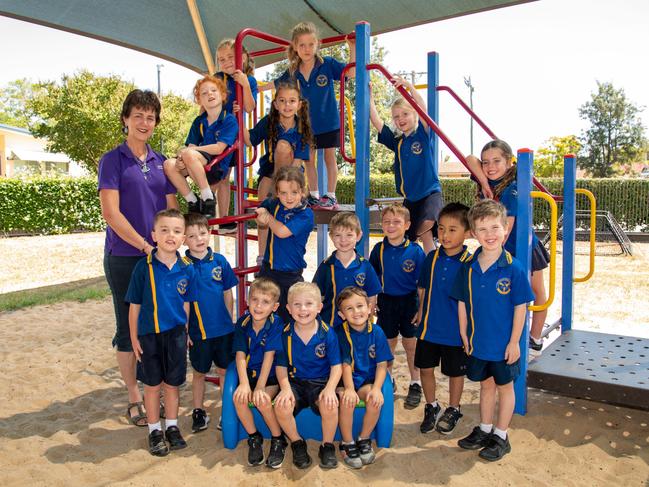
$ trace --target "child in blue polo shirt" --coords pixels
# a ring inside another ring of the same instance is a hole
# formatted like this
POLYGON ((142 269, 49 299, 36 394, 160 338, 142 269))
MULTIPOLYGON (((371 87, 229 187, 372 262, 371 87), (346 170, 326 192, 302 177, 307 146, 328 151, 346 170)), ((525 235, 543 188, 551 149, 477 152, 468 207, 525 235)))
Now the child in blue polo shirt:
POLYGON ((472 232, 482 246, 476 250, 472 259, 463 265, 457 275, 451 294, 458 302, 458 313, 460 332, 464 348, 468 356, 467 376, 471 381, 480 381, 480 425, 475 427, 470 435, 458 441, 460 447, 466 449, 481 449, 479 456, 487 461, 496 461, 511 451, 507 430, 513 414, 515 399, 513 382, 520 373, 520 351, 519 342, 525 321, 527 304, 534 299, 529 280, 520 263, 503 247, 508 229, 507 212, 503 205, 492 200, 482 200, 469 211, 468 217, 472 232), (492 430, 495 412, 498 420, 492 430), (498 411, 494 410, 498 396, 498 411))
POLYGON ((355 248, 363 235, 358 217, 353 212, 341 212, 334 215, 329 224, 329 234, 336 249, 331 255, 320 264, 314 276, 313 281, 320 289, 323 301, 323 308, 320 315, 324 322, 333 327, 338 327, 343 321, 336 311, 336 303, 337 293, 349 286, 356 286, 362 288, 369 296, 372 315, 376 306, 377 296, 381 291, 381 284, 372 265, 363 257, 357 254, 355 248))
POLYGON ((249 436, 248 465, 253 466, 262 464, 264 460, 262 435, 257 431, 249 404, 253 403, 263 417, 272 435, 270 449, 266 463, 269 468, 278 468, 282 465, 287 444, 283 436, 272 406, 272 401, 279 389, 274 366, 275 352, 282 349, 281 336, 284 325, 280 317, 274 313, 279 305, 280 288, 268 278, 258 278, 251 283, 248 300, 248 311, 240 317, 235 327, 234 342, 235 361, 239 378, 239 385, 233 394, 233 401, 239 418, 249 436))
POLYGON ((177 251, 183 243, 185 236, 185 225, 183 216, 177 209, 167 209, 156 214, 152 238, 157 246, 150 255, 137 262, 124 300, 129 303, 129 328, 134 353, 138 363, 138 376, 144 385, 144 396, 149 432, 148 441, 150 454, 164 457, 169 451, 185 448, 186 444, 177 425, 179 397, 178 387, 185 382, 186 370, 187 325, 189 313, 189 302, 195 299, 195 275, 193 265, 181 258, 177 251), (166 417, 164 435, 160 421, 160 388, 164 389, 166 417))
MULTIPOLYGON (((287 166, 301 166, 303 162, 309 160, 309 147, 312 142, 312 134, 308 111, 308 102, 302 99, 297 85, 292 80, 288 80, 278 83, 269 114, 260 120, 251 131, 244 129, 244 140, 247 146, 255 146, 264 141, 267 152, 259 159, 259 172, 258 195, 261 200, 273 194, 272 181, 275 170, 287 166)), ((259 256, 257 260, 257 265, 261 265, 263 259, 262 255, 265 248, 268 234, 267 230, 258 230, 258 238, 259 256)))
MULTIPOLYGON (((339 110, 334 88, 334 82, 339 81, 345 64, 329 56, 323 57, 319 54, 319 40, 315 25, 311 22, 300 22, 290 31, 291 41, 287 51, 289 67, 274 83, 293 78, 296 82, 302 95, 309 103, 309 112, 314 134, 314 143, 309 160, 305 163, 310 192, 307 202, 310 206, 328 210, 337 209, 337 202, 335 194, 338 170, 335 151, 340 145, 340 131, 339 110), (316 149, 324 149, 324 155, 327 172, 327 193, 320 197, 316 167, 316 149)), ((350 63, 355 62, 355 41, 347 38, 350 54, 350 63)), ((354 69, 349 69, 347 77, 354 77, 354 69)))
POLYGON ((449 295, 459 269, 471 256, 464 242, 470 231, 467 215, 469 208, 459 203, 450 203, 443 208, 439 215, 438 237, 441 247, 427 255, 418 281, 419 309, 417 316, 418 336, 415 354, 415 365, 420 371, 423 390, 426 402, 423 421, 420 426, 421 433, 428 433, 434 429, 443 434, 450 434, 462 416, 460 409, 460 401, 463 389, 467 358, 463 348, 459 329, 457 300, 452 299, 449 295), (443 413, 436 397, 435 367, 439 366, 441 361, 441 372, 449 378, 449 405, 443 413))
POLYGON ((353 468, 358 468, 374 462, 375 456, 372 446, 370 436, 377 423, 384 400, 382 389, 387 373, 388 362, 394 359, 383 330, 369 321, 371 308, 369 299, 365 291, 357 287, 351 286, 342 290, 336 298, 338 312, 345 321, 337 330, 338 339, 341 350, 343 388, 338 389, 340 403, 339 422, 342 439, 340 449, 346 464, 353 468), (364 400, 366 409, 361 430, 358 440, 354 441, 352 432, 354 409, 360 400, 364 400))
MULTIPOLYGON (((225 113, 223 106, 227 99, 225 82, 212 76, 206 76, 196 82, 194 89, 195 102, 205 111, 194 119, 185 143, 186 147, 179 152, 176 158, 165 161, 164 168, 167 176, 187 202, 189 212, 201 213, 209 218, 215 217, 216 203, 211 186, 222 180, 227 173, 232 153, 212 166, 206 174, 205 167, 212 159, 222 153, 235 142, 238 134, 238 124, 235 116, 225 113), (185 180, 188 175, 198 187, 200 192, 200 202, 185 180)), ((219 216, 227 216, 229 208, 229 200, 224 201, 219 195, 219 216)))
POLYGON ((193 408, 192 417, 192 431, 196 433, 206 429, 209 419, 204 407, 205 376, 210 370, 213 362, 216 366, 216 371, 223 381, 226 369, 232 360, 233 314, 233 295, 232 288, 237 285, 238 281, 230 265, 223 255, 213 252, 209 245, 210 233, 207 219, 202 214, 190 213, 185 216, 187 252, 186 257, 194 266, 196 278, 196 300, 190 305, 189 334, 189 355, 193 370, 192 381, 193 408))
MULTIPOLYGON (((409 210, 402 204, 396 203, 382 209, 382 227, 385 238, 374 247, 370 255, 370 262, 381 279, 382 291, 378 298, 378 324, 384 331, 393 354, 400 334, 402 345, 405 351, 410 375, 410 386, 403 406, 411 410, 419 405, 422 391, 419 372, 414 363, 416 340, 416 330, 418 302, 417 283, 425 256, 424 252, 417 243, 409 240, 406 235, 411 223, 409 210)), ((393 389, 395 383, 393 377, 393 389)))
POLYGON ((282 336, 282 351, 278 354, 276 371, 280 390, 275 402, 275 413, 282 429, 291 442, 294 466, 301 469, 307 468, 311 463, 306 443, 297 430, 295 416, 303 409, 309 407, 322 418, 322 443, 319 450, 320 467, 328 469, 337 467, 337 461, 333 442, 338 423, 338 409, 339 403, 336 393, 336 387, 341 377, 341 363, 339 346, 335 331, 318 318, 322 305, 319 288, 313 283, 300 282, 292 285, 288 293, 288 307, 292 320, 284 329, 282 336))
MULTIPOLYGON (((401 135, 397 135, 381 120, 372 97, 370 107, 370 121, 379 133, 377 140, 395 153, 394 169, 396 190, 398 194, 404 197, 404 204, 410 212, 411 225, 406 236, 414 243, 419 237, 422 241, 424 251, 428 254, 434 247, 433 228, 443 204, 437 166, 434 161, 432 150, 432 139, 435 135, 424 121, 420 121, 414 108, 403 98, 398 98, 392 105, 391 109, 393 123, 401 135)), ((392 80, 395 86, 405 86, 420 107, 425 107, 424 101, 414 86, 404 79, 397 77, 392 80)))
POLYGON ((306 206, 304 199, 305 185, 304 175, 300 169, 295 167, 284 167, 275 171, 274 182, 276 198, 266 199, 256 211, 257 215, 257 223, 260 227, 269 229, 270 233, 266 246, 262 265, 259 273, 259 277, 268 277, 277 283, 281 291, 278 313, 285 323, 289 321, 290 315, 286 308, 288 290, 294 283, 303 281, 302 273, 307 264, 304 258, 308 237, 314 226, 314 218, 312 210, 306 206))

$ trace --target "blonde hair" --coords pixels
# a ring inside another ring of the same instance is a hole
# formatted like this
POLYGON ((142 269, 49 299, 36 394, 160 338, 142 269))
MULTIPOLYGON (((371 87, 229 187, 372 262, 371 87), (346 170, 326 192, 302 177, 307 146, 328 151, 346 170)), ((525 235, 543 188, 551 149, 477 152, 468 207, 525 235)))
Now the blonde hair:
POLYGON ((206 75, 197 81, 194 87, 193 91, 195 102, 196 103, 203 108, 200 104, 200 88, 204 83, 209 82, 214 83, 217 87, 221 95, 222 99, 222 103, 225 104, 227 100, 227 89, 226 85, 224 81, 214 76, 210 75, 206 75))
MULTIPOLYGON (((254 61, 250 57, 248 50, 242 45, 242 52, 244 56, 243 61, 242 71, 247 75, 252 76, 254 73, 254 61)), ((235 45, 235 39, 227 38, 220 41, 215 51, 215 63, 218 67, 218 51, 224 48, 234 49, 235 45)))
POLYGON ((507 210, 502 204, 494 200, 485 199, 478 202, 470 209, 467 216, 472 230, 475 230, 476 222, 477 222, 486 218, 498 218, 501 222, 504 228, 507 228, 508 224, 507 217, 507 210))
POLYGON ((405 222, 410 222, 410 211, 401 203, 396 202, 382 209, 381 214, 382 220, 386 214, 390 213, 394 215, 403 217, 405 222))
POLYGON ((254 280, 250 285, 249 293, 249 297, 256 293, 265 294, 269 295, 276 303, 278 301, 281 293, 279 286, 272 280, 264 277, 261 277, 254 280))
POLYGON ((287 49, 287 57, 289 62, 289 66, 288 70, 290 75, 293 76, 297 70, 301 61, 294 45, 300 35, 309 34, 313 35, 318 43, 318 50, 316 50, 316 57, 319 62, 323 62, 323 58, 319 53, 319 37, 316 26, 311 22, 300 22, 291 29, 290 34, 291 41, 287 49))
POLYGON ((358 235, 362 233, 360 221, 358 217, 355 213, 351 212, 339 212, 332 217, 329 224, 329 233, 332 234, 336 229, 341 228, 349 229, 354 231, 358 235))
POLYGON ((401 108, 413 112, 414 114, 416 124, 418 123, 419 117, 417 112, 414 108, 406 99, 399 95, 393 102, 390 107, 391 111, 395 108, 401 108))
POLYGON ((321 302, 322 298, 321 292, 319 287, 315 283, 309 282, 297 282, 290 287, 287 294, 287 303, 290 304, 293 297, 298 294, 309 294, 313 297, 317 299, 317 301, 321 302))

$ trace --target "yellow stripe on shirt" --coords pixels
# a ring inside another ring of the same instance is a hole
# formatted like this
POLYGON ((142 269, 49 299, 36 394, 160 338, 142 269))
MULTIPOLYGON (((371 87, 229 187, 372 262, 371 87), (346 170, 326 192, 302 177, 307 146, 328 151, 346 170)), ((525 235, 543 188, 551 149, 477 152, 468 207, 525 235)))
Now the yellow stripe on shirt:
POLYGON ((399 164, 399 169, 401 180, 400 190, 403 197, 406 198, 406 196, 404 186, 404 182, 402 166, 401 153, 400 155, 401 150, 402 142, 403 144, 404 137, 402 137, 399 142, 398 144, 397 153, 397 157, 399 164))
POLYGON ((335 265, 331 263, 331 279, 333 290, 333 294, 331 302, 331 310, 330 325, 333 327, 336 310, 335 302, 337 293, 335 277, 335 265))
MULTIPOLYGON (((273 259, 274 255, 273 250, 274 238, 274 234, 271 229, 270 232, 270 240, 268 244, 269 246, 269 263, 270 269, 273 269, 273 259)), ((281 205, 282 204, 278 202, 275 210, 273 216, 275 219, 278 212, 281 205)))
POLYGON ((380 258, 381 276, 381 285, 384 292, 384 275, 385 274, 383 260, 384 244, 383 240, 380 244, 380 249, 379 254, 380 258))
POLYGON ((152 263, 152 257, 150 254, 147 258, 147 261, 149 269, 149 273, 151 289, 153 306, 153 314, 155 333, 160 333, 160 330, 158 318, 158 310, 156 292, 154 273, 152 263))
POLYGON ((204 325, 199 307, 198 302, 194 302, 194 308, 197 318, 198 324, 201 334, 202 339, 206 341, 206 333, 204 327, 204 325))
POLYGON ((347 321, 343 321, 343 329, 345 333, 345 335, 350 346, 350 351, 351 363, 352 373, 354 370, 354 353, 353 344, 350 333, 349 326, 347 321))
POLYGON ((439 255, 440 249, 438 248, 435 252, 431 267, 430 274, 429 282, 428 297, 426 307, 426 314, 423 321, 423 328, 420 337, 423 340, 426 334, 430 309, 430 304, 431 298, 433 291, 433 285, 434 271, 437 260, 439 255))

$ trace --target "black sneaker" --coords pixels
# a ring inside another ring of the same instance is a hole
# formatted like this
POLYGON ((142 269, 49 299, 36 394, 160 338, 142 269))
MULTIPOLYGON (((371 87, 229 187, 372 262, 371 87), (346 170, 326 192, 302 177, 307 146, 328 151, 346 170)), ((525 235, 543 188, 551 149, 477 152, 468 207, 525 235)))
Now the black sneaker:
POLYGON ((421 400, 422 392, 422 386, 416 383, 412 383, 409 387, 408 394, 404 402, 404 407, 407 409, 412 409, 416 408, 419 404, 421 400))
POLYGON ((314 209, 326 210, 330 211, 339 209, 338 203, 336 198, 328 195, 325 195, 320 198, 314 209))
POLYGON ((452 407, 447 407, 443 414, 439 419, 437 423, 436 428, 437 432, 444 434, 450 434, 455 428, 460 419, 464 416, 463 415, 458 408, 452 407))
POLYGON ((441 414, 441 408, 438 404, 434 406, 431 404, 426 404, 424 412, 424 418, 420 426, 421 433, 428 433, 434 430, 438 420, 441 414))
POLYGON ((301 439, 291 443, 291 447, 293 455, 293 462, 296 467, 300 469, 304 469, 309 467, 312 462, 311 458, 308 453, 307 449, 307 445, 305 440, 301 439))
POLYGON ((335 447, 333 443, 325 443, 320 445, 319 450, 318 456, 320 460, 320 467, 324 469, 332 469, 337 467, 338 463, 336 458, 335 447))
POLYGON ((393 378, 391 379, 392 383, 393 395, 396 394, 397 390, 396 380, 393 378))
POLYGON ((248 466, 256 466, 260 465, 264 462, 263 445, 263 437, 259 432, 255 432, 253 435, 249 435, 247 442, 249 447, 248 456, 248 466))
POLYGON ((529 349, 535 352, 541 352, 543 347, 543 341, 541 338, 541 343, 536 343, 536 342, 530 335, 529 340, 529 349))
POLYGON ((492 435, 491 433, 486 433, 481 430, 479 426, 476 426, 469 435, 463 438, 458 441, 458 446, 463 449, 474 450, 479 449, 485 447, 488 443, 492 435))
POLYGON ((361 468, 363 465, 357 445, 355 443, 347 444, 343 444, 343 442, 340 442, 339 448, 341 452, 341 455, 345 464, 352 468, 357 469, 361 468))
POLYGON ((195 408, 192 413, 192 432, 196 433, 207 429, 207 426, 209 422, 209 417, 205 410, 199 408, 195 408))
POLYGON ((360 456, 363 465, 367 465, 372 463, 375 461, 376 455, 372 447, 371 439, 361 439, 359 438, 356 443, 360 456))
POLYGON ((285 455, 286 448, 288 444, 283 434, 278 438, 271 438, 270 448, 266 462, 266 466, 270 468, 276 469, 281 467, 283 463, 285 455))
POLYGON ((201 202, 198 198, 196 202, 187 202, 188 206, 188 213, 201 213, 201 202))
POLYGON ((210 219, 215 217, 216 213, 216 200, 214 198, 201 201, 201 212, 206 218, 210 219))
POLYGON ((219 235, 226 235, 235 233, 237 230, 237 224, 235 223, 226 223, 222 224, 219 224, 219 226, 218 231, 219 235))
POLYGON ((306 202, 307 206, 312 208, 318 206, 320 200, 310 194, 309 194, 306 199, 306 202))
POLYGON ((219 419, 217 426, 217 430, 222 431, 222 416, 220 416, 219 419))
POLYGON ((183 449, 187 447, 187 443, 183 438, 178 427, 176 426, 170 426, 166 428, 165 435, 166 440, 169 444, 169 449, 173 451, 183 449))
POLYGON ((494 434, 492 434, 486 446, 479 452, 479 456, 484 459, 488 461, 495 461, 500 460, 503 456, 511 451, 511 446, 508 438, 505 440, 494 434))
POLYGON ((169 453, 169 449, 165 441, 163 433, 161 430, 155 430, 150 433, 148 439, 149 447, 149 451, 151 455, 158 456, 165 456, 169 453))

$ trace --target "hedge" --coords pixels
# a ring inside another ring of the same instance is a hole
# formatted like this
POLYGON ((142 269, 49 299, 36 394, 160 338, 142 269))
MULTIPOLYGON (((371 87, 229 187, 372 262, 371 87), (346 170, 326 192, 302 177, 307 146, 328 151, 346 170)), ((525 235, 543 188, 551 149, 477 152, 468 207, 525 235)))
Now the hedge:
MULTIPOLYGON (((96 178, 34 178, 26 180, 0 178, 0 233, 4 235, 29 234, 52 234, 79 231, 101 231, 104 227, 98 200, 96 178)), ((610 211, 626 231, 649 231, 649 180, 637 179, 584 179, 577 181, 577 186, 591 190, 596 195, 598 209, 610 211)), ((471 205, 475 191, 475 185, 469 179, 442 179, 443 196, 447 202, 458 201, 471 205)), ((394 180, 392 175, 372 175, 370 193, 372 197, 395 197, 394 180)), ((350 176, 341 176, 338 180, 337 196, 341 203, 354 204, 354 179, 350 176)), ((544 201, 536 201, 534 223, 540 227, 548 227, 549 211, 544 201)), ((562 194, 562 179, 541 179, 552 193, 562 194)), ((578 197, 578 209, 587 209, 586 197, 578 197)))

